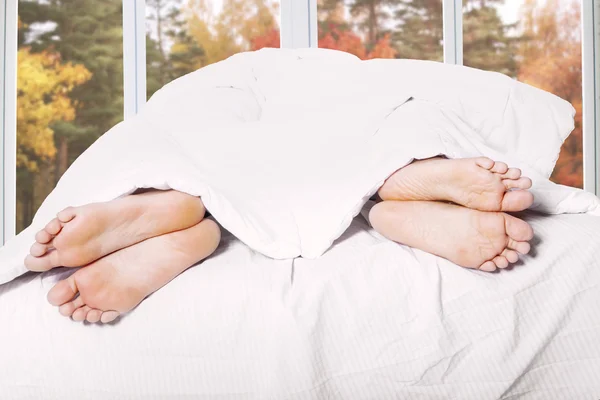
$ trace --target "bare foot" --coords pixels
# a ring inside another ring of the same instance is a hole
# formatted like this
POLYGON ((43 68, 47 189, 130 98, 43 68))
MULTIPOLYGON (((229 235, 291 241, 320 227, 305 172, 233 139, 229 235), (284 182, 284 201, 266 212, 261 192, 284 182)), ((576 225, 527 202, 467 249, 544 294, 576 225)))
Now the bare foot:
POLYGON ((521 176, 521 170, 514 168, 509 168, 505 163, 497 162, 485 157, 480 158, 456 159, 435 158, 417 161, 399 170, 389 177, 377 194, 384 200, 408 200, 449 201, 470 208, 483 211, 502 211, 513 212, 525 210, 533 204, 533 196, 528 190, 532 185, 531 179, 521 176))
POLYGON ((445 258, 461 266, 490 272, 500 268, 505 268, 511 263, 517 262, 520 254, 527 254, 531 248, 529 242, 533 236, 533 230, 526 222, 502 212, 483 212, 445 203, 422 201, 383 201, 371 208, 369 218, 374 229, 389 239, 445 258))
POLYGON ((212 254, 217 247, 220 240, 220 231, 218 226, 213 220, 204 220, 198 224, 188 229, 152 238, 104 257, 81 269, 66 279, 56 284, 48 293, 48 301, 55 306, 59 306, 59 313, 76 321, 101 322, 106 323, 131 310, 149 295, 165 285, 190 266, 212 254))
POLYGON ((201 199, 176 191, 154 191, 141 194, 128 196, 104 203, 96 203, 78 207, 71 207, 62 211, 40 231, 36 235, 36 240, 24 262, 26 267, 33 271, 46 271, 57 266, 76 267, 86 265, 106 255, 152 237, 194 226, 202 220, 205 210, 201 199))

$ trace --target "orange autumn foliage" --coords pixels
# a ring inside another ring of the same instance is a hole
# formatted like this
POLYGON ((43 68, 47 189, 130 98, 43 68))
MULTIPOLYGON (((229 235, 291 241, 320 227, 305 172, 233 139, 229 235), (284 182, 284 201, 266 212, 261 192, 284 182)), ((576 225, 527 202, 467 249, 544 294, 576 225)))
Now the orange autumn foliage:
POLYGON ((522 21, 525 37, 530 38, 521 45, 520 54, 522 60, 518 75, 519 80, 552 93, 571 103, 576 110, 574 130, 563 145, 559 158, 551 179, 565 185, 579 187, 583 187, 582 98, 582 58, 580 27, 581 16, 579 1, 573 0, 569 3, 559 4, 559 0, 548 0, 541 7, 536 0, 527 0, 522 11, 522 21))
MULTIPOLYGON (((357 56, 362 59, 387 58, 395 58, 396 54, 396 50, 391 45, 390 35, 387 34, 377 41, 371 52, 367 50, 361 38, 350 30, 341 29, 333 24, 331 24, 326 32, 321 32, 319 36, 319 48, 331 49, 343 51, 357 56)), ((251 50, 257 50, 267 47, 279 47, 280 41, 280 34, 278 29, 273 29, 265 34, 251 39, 251 50)))
POLYGON ((280 47, 280 34, 278 28, 273 28, 268 32, 263 35, 255 37, 250 40, 251 46, 251 50, 258 50, 262 48, 276 48, 280 47))
POLYGON ((397 52, 398 51, 391 46, 391 39, 390 34, 385 34, 382 38, 377 41, 375 45, 371 51, 368 55, 368 59, 382 58, 391 59, 396 58, 397 52))
POLYGON ((362 59, 366 59, 367 52, 361 38, 352 32, 353 31, 339 29, 335 24, 330 24, 326 32, 320 32, 319 37, 319 47, 321 48, 338 50, 350 53, 362 59))

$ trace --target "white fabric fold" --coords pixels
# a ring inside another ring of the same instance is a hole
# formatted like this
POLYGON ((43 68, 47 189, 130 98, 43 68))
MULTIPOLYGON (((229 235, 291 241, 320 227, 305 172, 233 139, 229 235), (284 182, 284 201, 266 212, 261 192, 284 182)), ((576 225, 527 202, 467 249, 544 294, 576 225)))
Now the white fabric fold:
POLYGON ((250 247, 272 258, 319 257, 346 229, 368 199, 394 171, 417 159, 443 155, 452 158, 485 155, 521 168, 534 180, 535 209, 548 213, 600 213, 600 201, 593 195, 553 184, 548 180, 562 143, 573 128, 573 109, 570 104, 552 95, 494 73, 424 61, 394 60, 361 61, 345 53, 319 49, 285 50, 265 49, 257 52, 240 54, 173 81, 157 92, 138 116, 116 125, 77 159, 42 205, 31 226, 0 249, 0 284, 26 272, 22 262, 37 232, 63 208, 114 199, 142 188, 173 189, 202 197, 207 208, 222 225, 250 247))

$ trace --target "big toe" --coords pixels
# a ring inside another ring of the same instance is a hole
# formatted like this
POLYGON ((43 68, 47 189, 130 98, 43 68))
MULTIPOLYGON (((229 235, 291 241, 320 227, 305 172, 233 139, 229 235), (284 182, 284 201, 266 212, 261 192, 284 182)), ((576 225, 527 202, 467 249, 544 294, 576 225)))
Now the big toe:
POLYGON ((59 282, 48 292, 47 299, 49 303, 55 306, 60 306, 68 302, 74 298, 78 292, 76 284, 74 279, 72 276, 68 278, 59 282))
POLYGON ((507 212, 514 212, 526 210, 528 208, 532 205, 534 200, 533 195, 531 192, 524 190, 513 190, 505 193, 502 201, 501 210, 507 212))
POLYGON ((530 225, 526 222, 522 220, 512 216, 505 214, 505 227, 507 236, 511 239, 518 242, 527 242, 532 239, 534 234, 533 230, 530 225))

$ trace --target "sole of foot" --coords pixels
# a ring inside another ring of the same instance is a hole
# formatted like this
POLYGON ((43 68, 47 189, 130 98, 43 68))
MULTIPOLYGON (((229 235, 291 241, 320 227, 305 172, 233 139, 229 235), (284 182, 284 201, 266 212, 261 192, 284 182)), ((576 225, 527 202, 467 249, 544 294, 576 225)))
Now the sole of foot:
POLYGON ((29 254, 23 262, 30 271, 42 272, 57 267, 79 267, 90 263, 106 255, 144 240, 151 237, 191 227, 202 220, 205 210, 200 199, 180 192, 172 191, 153 191, 142 194, 128 196, 107 202, 90 204, 79 207, 70 207, 62 211, 41 230, 37 233, 29 254))
POLYGON ((533 195, 527 190, 533 185, 530 179, 521 175, 521 170, 514 168, 510 168, 504 162, 497 162, 485 157, 456 159, 435 158, 417 161, 397 171, 388 178, 378 192, 379 196, 384 200, 425 201, 447 201, 473 209, 483 211, 494 211, 515 212, 525 210, 533 204, 533 195))
POLYGON ((530 250, 529 242, 533 237, 533 230, 525 221, 501 212, 484 212, 446 203, 423 201, 385 201, 375 205, 370 211, 369 218, 374 229, 389 239, 442 257, 460 266, 489 272, 505 268, 519 260, 519 255, 527 254, 530 250))
POLYGON ((100 322, 105 323, 111 322, 123 314, 130 311, 152 293, 158 290, 191 266, 212 254, 218 246, 220 239, 220 229, 213 220, 204 220, 198 224, 187 229, 152 238, 118 251, 96 261, 56 284, 49 292, 47 297, 50 304, 59 307, 59 313, 76 321, 100 322))

